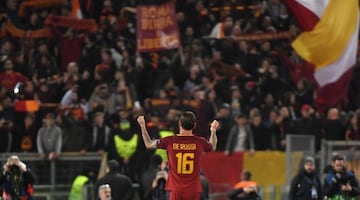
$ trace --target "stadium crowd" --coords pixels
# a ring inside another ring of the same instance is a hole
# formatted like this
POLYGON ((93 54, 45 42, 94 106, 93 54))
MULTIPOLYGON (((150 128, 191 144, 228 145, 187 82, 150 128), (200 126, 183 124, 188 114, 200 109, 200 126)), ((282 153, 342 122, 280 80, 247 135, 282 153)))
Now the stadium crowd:
MULTIPOLYGON (((83 17, 96 20, 99 28, 96 32, 44 23, 48 15, 71 16, 72 11, 71 2, 66 1, 63 5, 52 7, 31 9, 21 16, 17 13, 22 0, 7 0, 0 3, 2 35, 0 46, 0 152, 38 152, 43 158, 60 156, 61 152, 109 152, 109 159, 115 159, 120 163, 121 171, 137 183, 140 178, 140 174, 149 166, 151 155, 158 152, 145 150, 136 121, 137 115, 144 114, 149 121, 148 127, 153 137, 160 137, 177 132, 178 118, 182 110, 194 110, 199 118, 195 133, 209 138, 209 123, 216 118, 221 125, 218 131, 218 150, 230 154, 235 151, 284 150, 286 146, 285 138, 287 134, 315 135, 316 139, 316 150, 320 149, 320 139, 335 140, 360 140, 360 116, 357 110, 360 102, 360 64, 356 65, 350 85, 347 101, 325 112, 318 112, 315 104, 316 92, 310 73, 302 66, 306 64, 290 47, 291 41, 300 32, 294 19, 280 0, 257 1, 249 0, 184 0, 175 2, 177 18, 181 40, 181 47, 173 50, 145 53, 136 52, 136 16, 133 9, 138 2, 131 0, 96 0, 90 1, 80 0, 83 17), (249 41, 233 39, 243 33, 275 33, 280 31, 288 31, 294 36, 287 39, 249 41), (21 100, 37 100, 41 109, 37 112, 15 112, 14 104, 21 100), (225 39, 216 39, 207 37, 218 22, 224 22, 225 39), (52 37, 38 38, 26 37, 31 32, 45 27, 50 28, 52 37), (22 38, 6 33, 6 26, 9 22, 26 33, 22 38)), ((160 3, 157 1, 145 1, 142 3, 160 3)))

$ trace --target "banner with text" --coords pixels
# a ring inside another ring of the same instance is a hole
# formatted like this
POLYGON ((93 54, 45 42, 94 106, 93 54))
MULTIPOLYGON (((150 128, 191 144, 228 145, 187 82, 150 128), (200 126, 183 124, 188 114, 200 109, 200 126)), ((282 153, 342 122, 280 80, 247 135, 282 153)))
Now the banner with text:
POLYGON ((178 48, 180 44, 179 35, 175 13, 174 5, 172 1, 159 5, 141 5, 137 6, 136 10, 137 26, 137 50, 140 52, 146 52, 164 50, 178 48))

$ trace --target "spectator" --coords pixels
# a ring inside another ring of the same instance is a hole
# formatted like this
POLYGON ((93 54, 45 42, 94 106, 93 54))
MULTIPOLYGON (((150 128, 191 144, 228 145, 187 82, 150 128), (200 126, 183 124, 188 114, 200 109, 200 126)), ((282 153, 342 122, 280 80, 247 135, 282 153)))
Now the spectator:
POLYGON ((287 106, 289 111, 289 116, 292 120, 296 120, 299 117, 300 113, 299 114, 300 106, 297 104, 296 97, 295 93, 291 92, 286 92, 284 96, 284 100, 283 105, 287 106))
POLYGON ((47 55, 44 55, 40 56, 39 60, 34 67, 33 71, 32 80, 33 81, 35 85, 39 85, 42 82, 52 83, 56 83, 61 80, 58 77, 59 73, 57 68, 54 63, 52 63, 49 56, 47 55))
MULTIPOLYGON (((105 112, 114 113, 114 107, 116 110, 114 103, 111 104, 111 108, 110 105, 110 101, 115 102, 115 94, 112 94, 110 91, 108 84, 104 83, 103 84, 99 84, 94 90, 89 100, 89 104, 91 105, 95 103, 99 106, 94 108, 102 108, 102 110, 97 110, 100 111, 105 112)), ((94 109, 91 109, 91 111, 94 111, 94 109)))
POLYGON ((305 104, 312 105, 314 104, 314 92, 311 87, 311 85, 308 80, 302 79, 297 83, 296 87, 296 91, 295 91, 297 102, 301 105, 305 104))
POLYGON ((26 165, 26 164, 21 161, 18 156, 12 154, 8 159, 4 166, 2 171, 0 175, 0 186, 3 186, 2 196, 4 200, 19 199, 33 200, 33 185, 35 180, 30 170, 26 165))
POLYGON ((48 113, 45 118, 44 121, 44 125, 43 127, 39 129, 37 137, 37 144, 38 152, 43 160, 44 159, 45 159, 47 155, 50 159, 55 159, 59 156, 61 152, 62 142, 62 131, 55 123, 55 117, 52 113, 48 113))
POLYGON ((217 97, 216 91, 212 89, 211 89, 206 92, 205 99, 209 101, 211 108, 210 107, 212 114, 212 118, 214 118, 214 117, 218 111, 220 107, 222 104, 221 100, 218 98, 217 97))
MULTIPOLYGON (((2 59, 5 60, 12 57, 14 53, 15 49, 13 44, 11 40, 7 39, 6 39, 1 42, 0 53, 2 59)), ((16 6, 11 6, 12 8, 11 10, 15 11, 16 14, 16 6)), ((7 0, 7 1, 7 3, 13 1, 7 0)), ((17 4, 16 2, 15 4, 17 4)))
POLYGON ((65 84, 64 89, 70 89, 75 83, 79 82, 82 77, 81 76, 79 73, 79 71, 78 66, 76 62, 71 62, 67 64, 67 66, 66 70, 63 74, 63 83, 65 84))
POLYGON ((16 84, 19 83, 26 83, 28 80, 25 76, 18 72, 13 71, 13 62, 9 59, 4 62, 4 72, 0 73, 0 85, 5 88, 8 92, 13 92, 13 90, 16 84))
POLYGON ((71 94, 69 104, 66 105, 68 106, 63 107, 59 107, 63 109, 68 109, 72 110, 73 114, 77 115, 75 117, 79 118, 81 120, 86 120, 87 116, 85 115, 89 112, 89 108, 88 103, 85 99, 80 99, 78 85, 74 85, 71 90, 71 94))
POLYGON ((184 86, 183 91, 188 94, 192 94, 196 88, 200 87, 202 74, 203 73, 199 65, 195 64, 190 67, 190 71, 188 76, 189 76, 185 82, 184 86))
POLYGON ((298 174, 293 178, 291 183, 289 195, 289 200, 323 200, 321 183, 319 178, 315 173, 315 161, 313 157, 306 157, 304 161, 304 166, 300 169, 298 174))
POLYGON ((360 130, 359 132, 360 124, 360 113, 358 112, 351 117, 350 122, 346 131, 345 139, 348 141, 351 140, 360 140, 360 130))
POLYGON ((281 136, 281 130, 279 127, 281 119, 277 110, 274 110, 270 112, 270 115, 268 123, 266 123, 266 126, 271 134, 271 149, 274 150, 280 150, 283 148, 281 144, 282 141, 281 136))
POLYGON ((111 144, 112 132, 110 127, 109 127, 104 123, 105 117, 104 113, 100 112, 96 112, 94 116, 93 121, 92 131, 90 131, 92 137, 88 137, 89 139, 88 143, 89 147, 88 146, 88 151, 93 151, 102 153, 105 152, 109 152, 111 144))
POLYGON ((13 126, 12 122, 8 121, 7 121, 3 118, 1 119, 0 120, 0 152, 4 153, 5 152, 10 152, 13 147, 12 144, 14 143, 13 140, 14 140, 12 130, 12 126, 13 126))
POLYGON ((270 149, 270 145, 272 145, 268 142, 271 141, 271 135, 270 135, 268 130, 264 124, 263 124, 261 116, 258 114, 254 114, 254 115, 251 120, 251 125, 250 125, 252 133, 253 133, 255 150, 268 150, 270 149))
POLYGON ((330 108, 327 114, 327 118, 324 122, 323 127, 322 125, 323 138, 327 140, 344 140, 345 138, 345 134, 346 128, 344 124, 341 121, 339 117, 339 110, 335 108, 330 108))
POLYGON ((129 84, 125 79, 125 74, 121 71, 116 71, 115 74, 115 80, 113 84, 111 90, 116 94, 109 97, 107 113, 108 112, 110 116, 111 115, 115 113, 113 112, 120 109, 132 109, 135 101, 137 97, 135 89, 133 84, 129 84))
POLYGON ((51 47, 50 42, 49 40, 45 39, 44 39, 36 42, 34 46, 36 48, 31 48, 29 51, 29 55, 28 60, 29 66, 27 67, 29 72, 30 78, 33 73, 33 71, 37 66, 38 62, 42 56, 48 56, 49 59, 52 66, 59 66, 54 64, 56 64, 56 60, 54 54, 54 52, 51 47))
POLYGON ((95 66, 99 63, 101 63, 101 54, 99 46, 96 45, 96 40, 95 35, 94 33, 90 33, 86 35, 84 42, 84 46, 82 49, 83 53, 80 58, 79 63, 80 67, 81 65, 81 70, 79 71, 87 71, 91 74, 93 75, 94 73, 95 66))
MULTIPOLYGON (((79 105, 76 107, 65 107, 59 114, 57 120, 59 124, 63 131, 63 143, 62 148, 64 152, 85 152, 88 144, 86 143, 88 138, 88 128, 89 126, 86 120, 85 115, 81 107, 79 105)), ((77 103, 77 93, 73 93, 74 100, 73 98, 74 103, 77 103)))
POLYGON ((36 124, 35 114, 31 113, 27 113, 24 118, 24 120, 21 126, 15 127, 15 135, 13 143, 13 150, 17 152, 33 152, 37 151, 37 144, 36 146, 37 140, 37 136, 38 128, 36 124))
POLYGON ((112 54, 110 50, 106 49, 105 49, 101 51, 101 56, 102 62, 95 66, 94 79, 99 82, 103 81, 104 82, 111 82, 113 79, 113 75, 116 68, 112 58, 112 54))
MULTIPOLYGON (((110 199, 118 200, 116 199, 131 200, 133 199, 133 194, 132 183, 130 179, 126 176, 119 173, 118 170, 119 166, 117 161, 113 160, 107 161, 106 174, 103 178, 100 178, 96 183, 95 191, 98 191, 100 185, 107 184, 109 184, 111 188, 116 188, 116 190, 113 190, 111 193, 112 198, 110 199)), ((96 196, 99 194, 95 194, 96 196)))
POLYGON ((229 104, 223 104, 220 108, 216 116, 216 118, 220 124, 220 127, 218 131, 218 136, 217 151, 223 151, 225 150, 227 141, 229 136, 230 130, 234 123, 232 118, 231 117, 231 110, 229 104))
MULTIPOLYGON (((55 103, 59 101, 58 98, 58 93, 57 93, 59 89, 57 86, 58 85, 50 85, 45 82, 41 82, 39 86, 38 84, 38 88, 34 95, 34 98, 39 101, 39 102, 44 104, 49 103, 55 103)), ((46 108, 45 110, 47 110, 46 108)))
POLYGON ((264 121, 265 122, 267 122, 269 117, 270 112, 278 108, 277 107, 277 106, 274 98, 272 94, 268 93, 265 97, 264 102, 265 103, 261 105, 261 114, 264 121))
POLYGON ((295 131, 296 126, 295 121, 290 118, 290 116, 288 108, 285 106, 284 106, 280 108, 280 115, 278 121, 279 126, 280 130, 281 140, 281 144, 282 148, 285 148, 286 144, 286 135, 296 134, 296 129, 295 131))
POLYGON ((243 109, 244 103, 244 101, 241 92, 240 88, 237 87, 239 86, 232 86, 231 89, 231 102, 230 104, 232 116, 235 117, 241 113, 244 113, 245 111, 244 107, 243 109))
POLYGON ((67 65, 71 62, 78 62, 81 56, 82 50, 82 44, 85 39, 86 35, 85 33, 81 34, 76 33, 79 32, 70 28, 66 30, 65 34, 61 33, 58 29, 54 27, 53 30, 54 35, 59 39, 60 43, 60 53, 61 61, 60 68, 62 71, 66 71, 67 65))
POLYGON ((317 118, 315 117, 314 112, 315 112, 313 108, 306 104, 303 104, 301 108, 301 118, 299 118, 296 122, 296 134, 303 135, 310 135, 315 137, 315 149, 318 150, 320 149, 321 131, 319 122, 317 118))
POLYGON ((239 114, 239 115, 235 117, 235 120, 236 124, 232 126, 231 130, 230 131, 226 146, 225 154, 229 154, 235 152, 241 152, 245 151, 250 150, 250 152, 254 152, 255 147, 254 145, 254 141, 253 134, 250 127, 247 122, 247 117, 243 114, 239 114))
POLYGON ((280 31, 289 30, 290 28, 291 23, 292 25, 292 20, 293 20, 291 16, 289 15, 287 10, 285 6, 281 6, 280 9, 280 14, 278 18, 278 19, 274 20, 277 22, 277 26, 276 29, 280 31))
POLYGON ((345 160, 343 156, 339 155, 334 155, 332 161, 332 169, 328 173, 325 178, 324 185, 324 195, 329 199, 356 199, 360 195, 360 191, 358 182, 355 176, 352 172, 347 170, 345 166, 345 160))

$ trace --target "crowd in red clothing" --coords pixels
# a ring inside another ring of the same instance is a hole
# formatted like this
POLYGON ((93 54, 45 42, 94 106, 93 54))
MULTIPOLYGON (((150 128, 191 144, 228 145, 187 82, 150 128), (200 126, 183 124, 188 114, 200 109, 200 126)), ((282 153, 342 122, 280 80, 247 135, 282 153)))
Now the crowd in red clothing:
MULTIPOLYGON (((356 66, 349 89, 347 101, 326 113, 318 113, 314 104, 316 90, 312 82, 312 71, 305 68, 306 64, 290 47, 291 39, 248 41, 236 41, 231 38, 243 33, 250 33, 288 31, 295 35, 299 33, 296 23, 280 0, 255 1, 251 0, 187 0, 175 2, 177 19, 181 38, 181 48, 172 50, 148 53, 140 53, 136 51, 136 17, 133 9, 137 3, 132 0, 80 0, 82 12, 85 18, 95 19, 99 27, 99 31, 82 30, 53 25, 45 25, 45 20, 48 15, 71 16, 71 1, 67 1, 61 6, 47 8, 31 9, 21 18, 16 11, 22 0, 8 0, 0 2, 2 33, 6 32, 6 25, 9 21, 24 32, 48 27, 53 37, 15 37, 10 34, 2 34, 0 46, 0 120, 0 152, 9 151, 37 151, 38 130, 43 126, 43 120, 49 113, 53 113, 55 124, 62 130, 62 151, 107 151, 124 166, 124 171, 134 179, 143 166, 142 159, 144 154, 153 154, 144 150, 141 143, 131 157, 124 158, 117 150, 113 138, 117 135, 125 140, 129 140, 139 132, 134 119, 142 112, 150 121, 149 126, 154 136, 159 136, 158 132, 165 129, 176 132, 179 113, 187 109, 194 110, 198 115, 197 133, 207 138, 209 122, 216 118, 222 125, 218 132, 219 142, 218 150, 231 152, 235 150, 283 150, 286 145, 285 140, 286 134, 301 134, 314 135, 317 139, 317 149, 320 148, 320 139, 337 140, 356 140, 360 139, 358 109, 360 101, 360 66, 356 66), (35 113, 14 112, 13 103, 19 100, 35 100, 40 102, 41 110, 35 113), (226 39, 221 40, 205 38, 219 21, 225 22, 225 30, 226 39), (237 125, 246 127, 246 139, 242 139, 242 144, 231 144, 229 137, 237 125), (31 138, 31 145, 24 145, 23 138, 31 138)), ((143 3, 161 3, 158 1, 144 0, 143 3)))

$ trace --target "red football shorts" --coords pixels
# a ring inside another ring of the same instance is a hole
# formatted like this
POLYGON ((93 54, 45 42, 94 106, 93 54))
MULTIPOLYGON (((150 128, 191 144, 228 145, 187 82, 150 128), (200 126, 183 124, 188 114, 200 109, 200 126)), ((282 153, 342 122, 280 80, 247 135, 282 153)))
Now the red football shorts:
POLYGON ((174 191, 170 191, 170 200, 200 200, 201 198, 201 193, 197 192, 193 193, 184 192, 174 191))

